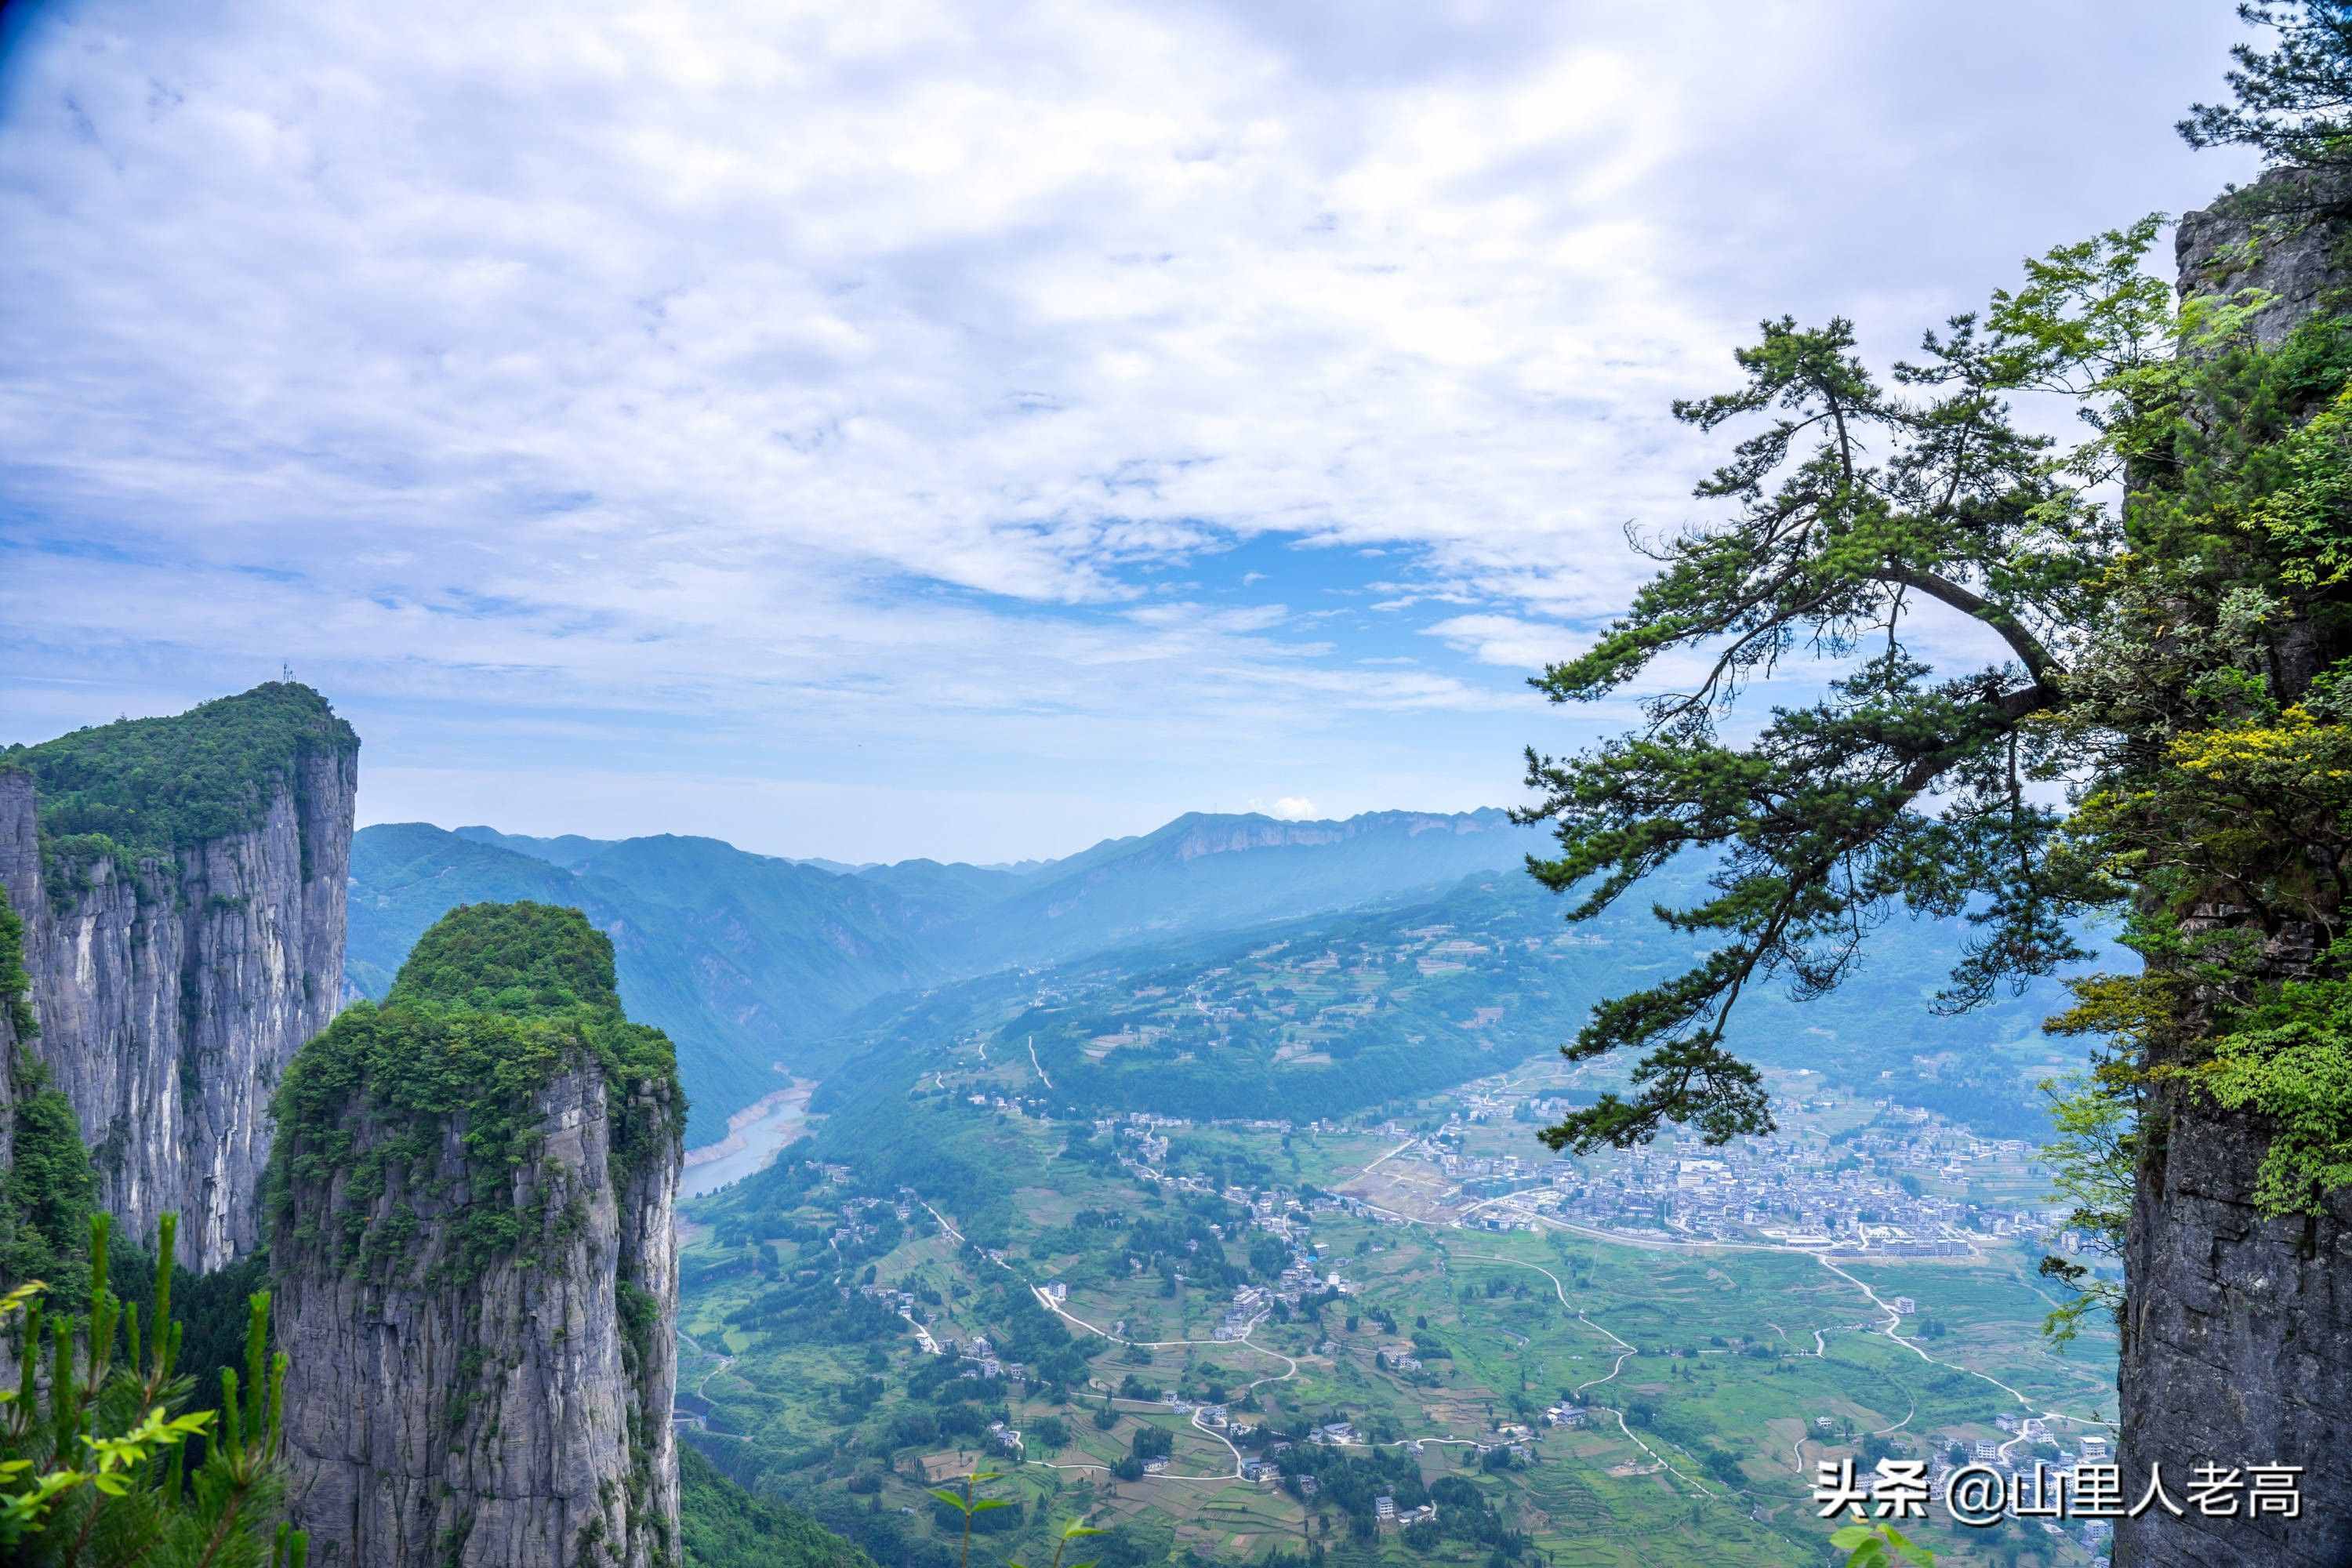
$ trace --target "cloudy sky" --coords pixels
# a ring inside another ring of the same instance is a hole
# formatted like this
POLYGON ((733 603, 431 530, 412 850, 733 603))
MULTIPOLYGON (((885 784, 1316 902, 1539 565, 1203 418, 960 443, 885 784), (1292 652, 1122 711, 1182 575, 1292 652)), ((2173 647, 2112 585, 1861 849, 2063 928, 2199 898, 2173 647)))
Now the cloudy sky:
POLYGON ((1524 742, 1561 750, 1618 716, 1546 708, 1523 679, 1591 634, 1641 575, 1622 529, 1683 524, 1714 448, 1664 417, 1668 399, 1727 386, 1728 353, 1764 314, 1853 315, 1880 359, 2014 276, 2019 257, 2141 215, 2197 206, 2246 165, 2180 147, 2168 127, 2189 100, 2214 96, 2234 25, 2226 4, 365 4, 11 5, 0 45, 0 742, 182 707, 294 668, 363 733, 362 820, 488 821, 518 831, 710 832, 762 851, 851 858, 1054 855, 1195 808, 1318 815, 1509 802, 1524 742))

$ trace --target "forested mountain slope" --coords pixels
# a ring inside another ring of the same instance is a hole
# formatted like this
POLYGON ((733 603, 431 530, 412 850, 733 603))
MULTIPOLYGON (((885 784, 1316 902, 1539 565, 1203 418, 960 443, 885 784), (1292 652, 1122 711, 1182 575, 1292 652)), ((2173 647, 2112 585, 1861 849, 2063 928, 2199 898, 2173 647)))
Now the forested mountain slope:
POLYGON ((377 999, 419 935, 447 910, 461 904, 523 900, 579 909, 615 943, 625 1005, 676 1039, 691 1104, 689 1142, 721 1137, 729 1113, 783 1084, 774 1063, 814 1073, 830 1064, 821 1032, 835 1016, 875 997, 940 977, 877 894, 850 879, 734 850, 713 840, 662 837, 597 846, 576 858, 576 869, 421 823, 366 828, 353 843, 350 986, 377 999))
POLYGON ((693 1108, 689 1142, 717 1139, 730 1113, 783 1084, 777 1069, 816 1077, 839 1063, 849 1046, 842 1021, 877 1000, 1000 970, 1062 962, 1158 938, 1230 931, 1279 920, 1421 897, 1468 872, 1516 868, 1532 839, 1496 811, 1454 815, 1379 812, 1339 822, 1290 823, 1262 816, 1187 816, 1148 836, 1114 840, 1045 867, 1007 868, 916 860, 846 872, 745 852, 714 839, 663 835, 616 841, 509 835, 481 826, 449 831, 425 824, 382 825, 361 831, 353 848, 350 987, 379 998, 417 935, 449 909, 464 903, 523 899, 579 908, 614 941, 626 1005, 675 1037, 693 1108))

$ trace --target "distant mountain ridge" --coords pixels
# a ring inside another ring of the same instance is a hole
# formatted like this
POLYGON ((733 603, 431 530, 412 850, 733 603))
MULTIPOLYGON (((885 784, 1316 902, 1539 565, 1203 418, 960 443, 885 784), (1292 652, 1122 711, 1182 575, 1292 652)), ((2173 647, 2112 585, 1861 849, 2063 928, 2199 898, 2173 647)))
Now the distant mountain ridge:
MULTIPOLYGON (((940 1042, 988 1038, 987 1061, 1008 1063, 1005 1087, 1082 1114, 1139 1110, 1192 1118, 1338 1116, 1514 1067, 1568 1040, 1629 973, 1667 974, 1697 961, 1704 944, 1655 921, 1646 902, 1622 901, 1582 925, 1563 921, 1563 901, 1523 874, 1487 871, 1412 898, 1379 905, 1141 943, 1032 970, 1002 972, 936 988, 911 1001, 887 997, 844 1022, 843 1033, 862 1042, 849 1067, 821 1089, 811 1108, 832 1114, 820 1142, 845 1159, 861 1141, 878 1145, 935 1062, 940 1042), (881 1122, 861 1125, 852 1110, 879 1105, 881 1122)), ((2045 979, 1956 1018, 1930 1005, 1969 931, 1965 920, 1895 916, 1878 934, 1879 948, 1838 994, 1801 1002, 1779 983, 1757 987, 1732 1026, 1741 1051, 1762 1066, 1822 1069, 1830 1079, 1925 1106, 1993 1136, 2037 1136, 2043 1119, 2037 1082, 2078 1065, 2081 1050, 2043 1037, 2039 1024, 2066 1003, 2062 983, 2045 979)), ((1700 862, 1665 868, 1650 891, 1670 905, 1695 902, 1709 892, 1700 862)))
POLYGON ((1286 821, 1258 815, 1187 814, 1149 835, 1108 841, 1030 874, 991 918, 993 931, 978 938, 982 970, 1008 963, 1063 960, 1149 938, 1225 930, 1380 901, 1448 884, 1477 872, 1517 868, 1543 840, 1539 832, 1516 826, 1502 810, 1455 814, 1378 811, 1339 821, 1286 821))
POLYGON ((851 1047, 834 1032, 840 1021, 877 1000, 1011 968, 1056 963, 1148 941, 1241 930, 1266 922, 1397 901, 1483 872, 1517 868, 1542 837, 1492 809, 1468 813, 1375 812, 1339 821, 1285 821, 1259 815, 1188 814, 1148 834, 1106 841, 1059 861, 991 867, 919 859, 861 868, 753 854, 716 839, 665 834, 619 840, 508 834, 480 824, 450 830, 422 823, 372 826, 354 837, 347 984, 356 994, 380 998, 417 936, 457 904, 524 900, 579 908, 614 941, 625 1006, 674 1039, 692 1108, 689 1143, 720 1137, 728 1115, 782 1085, 782 1071, 814 1077, 835 1066, 851 1047))
POLYGON ((575 834, 547 837, 507 834, 486 826, 470 826, 453 830, 458 837, 511 851, 571 870, 617 841, 592 839, 575 834))

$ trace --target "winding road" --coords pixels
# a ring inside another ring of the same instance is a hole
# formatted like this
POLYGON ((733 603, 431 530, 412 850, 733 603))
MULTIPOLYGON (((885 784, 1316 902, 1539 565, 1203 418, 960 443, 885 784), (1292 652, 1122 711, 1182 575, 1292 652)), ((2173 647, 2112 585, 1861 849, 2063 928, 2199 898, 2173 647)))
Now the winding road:
MULTIPOLYGON (((1909 1350, 1930 1364, 1967 1373, 1988 1383, 2008 1394, 2030 1413, 2046 1420, 2053 1419, 2081 1425, 2114 1427, 2116 1423, 2051 1409, 2038 1409, 2029 1398, 2017 1389, 1980 1371, 1936 1358, 1896 1331, 1902 1316, 1892 1305, 1883 1300, 1872 1288, 1820 1254, 1811 1254, 1822 1266, 1863 1291, 1872 1304, 1886 1314, 1886 1321, 1874 1331, 1909 1350)), ((2003 1453, 2019 1439, 2002 1445, 2003 1453)))
MULTIPOLYGON (((1266 1315, 1253 1318, 1238 1337, 1222 1340, 1133 1340, 1112 1332, 1075 1315, 1001 1258, 991 1259, 1021 1279, 1040 1305, 1078 1329, 1115 1343, 1146 1349, 1234 1346, 1284 1363, 1285 1371, 1252 1380, 1244 1392, 1297 1376, 1297 1360, 1253 1342, 1251 1337, 1266 1315)), ((1991 1384, 2044 1419, 2112 1427, 2114 1423, 2054 1410, 2035 1411, 2032 1402, 2015 1388, 1975 1369, 1940 1360, 1898 1332, 1901 1315, 1866 1283, 1819 1253, 1807 1252, 1818 1264, 1859 1290, 1886 1319, 1871 1331, 1885 1335, 1932 1365, 1967 1373, 1991 1384)), ((1638 1348, 1592 1319, 1569 1299, 1560 1278, 1538 1263, 1494 1255, 1459 1254, 1461 1259, 1530 1268, 1549 1279, 1564 1311, 1618 1348, 1610 1372, 1577 1386, 1577 1395, 1617 1379, 1627 1361, 1639 1353, 1638 1348)), ((1612 1243, 1680 1251, 1732 1250, 1788 1254, 1791 1249, 1776 1246, 1733 1243, 1686 1243, 1620 1237, 1509 1204, 1514 1214, 1573 1233, 1612 1243)), ((1591 1406, 1609 1411, 1624 1438, 1663 1469, 1709 1500, 1721 1501, 1726 1496, 1682 1468, 1633 1430, 1621 1408, 1591 1406)), ((1227 1474, 1203 1476, 1159 1473, 1152 1479, 1200 1484, 1223 1484, 1243 1479, 1244 1454, 1223 1433, 1205 1424, 1195 1410, 1190 1423, 1192 1428, 1216 1439, 1232 1454, 1234 1468, 1227 1474)), ((1104 1472, 1108 1467, 1088 1463, 1062 1463, 1024 1458, 1022 1462, 1057 1469, 1104 1472)), ((968 1241, 960 1229, 928 1201, 922 1206, 959 1245, 968 1241)), ((1385 1447, 1413 1443, 1475 1446, 1475 1439, 1432 1436, 1395 1439, 1385 1447)), ((1446 1226, 1365 1204, 1365 1208, 1394 1219, 1438 1229, 1446 1226)), ((1413 1147, 1420 1140, 1412 1138, 1368 1163, 1360 1175, 1413 1147)), ((1916 1397, 1904 1388, 1909 1406, 1904 1417, 1874 1434, 1883 1436, 1906 1426, 1916 1413, 1916 1397)), ((1110 1404, 1142 1409, 1166 1409, 1165 1403, 1115 1397, 1103 1390, 1110 1404)), ((1467 1215, 1508 1200, 1499 1198, 1469 1205, 1450 1223, 1459 1229, 1467 1215)), ((1815 1327, 1813 1355, 1826 1358, 1825 1331, 1815 1327)), ((1802 1474, 1801 1434, 1793 1447, 1794 1461, 1802 1474)), ((2025 1438, 2022 1432, 2002 1446, 2002 1455, 2025 1438)), ((1033 1040, 1029 1049, 1040 1078, 1051 1086, 1034 1055, 1033 1040)), ((1777 1324, 1769 1324, 1786 1341, 1788 1333, 1777 1324)))
MULTIPOLYGON (((1610 1373, 1579 1385, 1576 1394, 1615 1379, 1626 1360, 1638 1353, 1638 1349, 1602 1326, 1591 1321, 1585 1312, 1570 1304, 1559 1278, 1542 1266, 1524 1260, 1487 1255, 1461 1254, 1463 1260, 1484 1261, 1534 1269, 1551 1281, 1564 1310, 1573 1313, 1579 1321, 1622 1348, 1610 1373)), ((1632 1431, 1620 1409, 1604 1406, 1617 1422, 1623 1436, 1664 1468, 1687 1483, 1705 1497, 1714 1500, 1718 1496, 1706 1486, 1675 1465, 1632 1431)))
MULTIPOLYGON (((713 1378, 728 1371, 734 1363, 736 1357, 730 1353, 719 1356, 714 1366, 709 1369, 696 1384, 693 1394, 707 1404, 713 1404, 707 1392, 708 1384, 713 1378)), ((672 1424, 691 1426, 707 1432, 710 1430, 707 1417, 700 1414, 679 1414, 673 1407, 672 1424)), ((710 1354, 688 1333, 681 1329, 677 1331, 677 1339, 693 1348, 698 1354, 710 1354)))

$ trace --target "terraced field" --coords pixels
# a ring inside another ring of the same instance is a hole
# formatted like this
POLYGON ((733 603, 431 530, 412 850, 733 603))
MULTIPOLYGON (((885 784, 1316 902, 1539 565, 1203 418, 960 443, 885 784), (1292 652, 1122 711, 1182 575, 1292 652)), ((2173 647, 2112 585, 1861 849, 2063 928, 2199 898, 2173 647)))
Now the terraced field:
MULTIPOLYGON (((939 1477, 994 1469, 984 1493, 1021 1505, 974 1549, 991 1562, 1050 1555, 1047 1529, 1076 1517, 1108 1530, 1097 1555, 1108 1565, 1322 1553, 1334 1562, 1583 1563, 1818 1563, 1829 1531, 1809 1502, 1818 1461, 2017 1441, 1999 1418, 2042 1415, 2065 1442, 2112 1417, 2112 1343, 2053 1354, 2039 1340, 2045 1299, 2022 1245, 1971 1260, 1862 1265, 1783 1252, 1628 1245, 1557 1229, 1537 1234, 1381 1222, 1327 1207, 1310 1215, 1316 1269, 1341 1275, 1347 1293, 1310 1295, 1298 1310, 1255 1309, 1235 1339, 1235 1288, 1266 1289, 1251 1259, 1293 1261, 1232 1204, 1067 1152, 1071 1126, 1004 1113, 983 1122, 1007 1168, 1025 1171, 1004 1233, 973 1246, 951 1194, 877 1203, 849 1172, 808 1171, 793 1205, 695 1234, 686 1254, 685 1384, 708 1402, 703 1440, 739 1478, 810 1504, 886 1561, 944 1565, 956 1525, 926 1494, 939 1477), (1417 1498, 1445 1487, 1435 1526, 1410 1530, 1357 1512, 1346 1466, 1384 1466, 1379 1484, 1417 1498), (925 1352, 899 1299, 929 1336, 1023 1365, 1017 1380, 925 1352), (1307 1496, 1294 1478, 1245 1479, 1249 1459, 1296 1471, 1308 1452, 1336 1478, 1307 1496), (1344 1419, 1347 1440, 1272 1453, 1269 1444, 1344 1419), (1542 1411, 1565 1400, 1580 1426, 1545 1426, 1542 1411), (1911 1318, 1880 1303, 1914 1297, 1911 1318)), ((1187 1157, 1268 1171, 1290 1191, 1325 1190, 1378 1163, 1395 1142, 1368 1131, 1284 1135, 1223 1126, 1186 1133, 1187 1157)), ((1928 1525, 1930 1540, 1956 1563, 2088 1561, 2074 1541, 2014 1526, 1992 1534, 1928 1525)))

